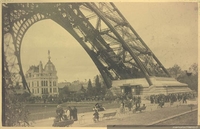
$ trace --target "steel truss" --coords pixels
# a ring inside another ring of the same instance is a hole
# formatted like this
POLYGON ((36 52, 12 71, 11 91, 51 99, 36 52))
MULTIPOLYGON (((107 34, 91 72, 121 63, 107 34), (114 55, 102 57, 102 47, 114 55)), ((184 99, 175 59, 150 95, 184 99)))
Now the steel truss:
POLYGON ((111 81, 115 80, 137 78, 146 78, 147 82, 152 85, 150 78, 151 76, 166 77, 170 77, 170 75, 161 63, 123 16, 113 3, 9 3, 7 4, 3 4, 2 19, 3 17, 3 37, 3 78, 5 82, 5 86, 13 86, 20 85, 29 90, 24 77, 20 56, 20 51, 23 38, 27 30, 36 22, 46 19, 51 19, 61 26, 67 31, 76 39, 89 55, 97 67, 101 74, 108 88, 111 86, 111 81))

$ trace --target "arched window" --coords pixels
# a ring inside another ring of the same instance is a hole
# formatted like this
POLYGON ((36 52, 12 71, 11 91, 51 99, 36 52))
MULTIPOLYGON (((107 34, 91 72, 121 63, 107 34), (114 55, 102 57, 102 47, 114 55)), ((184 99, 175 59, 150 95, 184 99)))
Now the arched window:
POLYGON ((56 93, 57 92, 57 88, 53 88, 53 92, 56 93))

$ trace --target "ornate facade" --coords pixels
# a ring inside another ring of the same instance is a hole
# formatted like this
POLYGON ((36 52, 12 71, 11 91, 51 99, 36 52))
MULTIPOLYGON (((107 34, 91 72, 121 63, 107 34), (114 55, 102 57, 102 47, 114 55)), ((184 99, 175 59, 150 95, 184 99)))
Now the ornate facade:
POLYGON ((48 62, 46 64, 43 69, 43 65, 41 61, 40 62, 38 66, 31 66, 28 71, 27 71, 25 76, 26 78, 27 84, 32 94, 36 96, 48 95, 57 96, 58 94, 58 81, 57 72, 55 67, 53 63, 51 62, 50 57, 50 51, 49 53, 48 62))

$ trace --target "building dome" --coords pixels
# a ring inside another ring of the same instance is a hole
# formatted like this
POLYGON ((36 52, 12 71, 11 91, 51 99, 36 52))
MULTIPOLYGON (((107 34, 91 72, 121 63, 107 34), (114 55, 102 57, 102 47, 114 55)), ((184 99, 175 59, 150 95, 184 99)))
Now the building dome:
POLYGON ((53 63, 49 60, 45 66, 44 69, 44 71, 49 72, 56 72, 56 69, 53 63))

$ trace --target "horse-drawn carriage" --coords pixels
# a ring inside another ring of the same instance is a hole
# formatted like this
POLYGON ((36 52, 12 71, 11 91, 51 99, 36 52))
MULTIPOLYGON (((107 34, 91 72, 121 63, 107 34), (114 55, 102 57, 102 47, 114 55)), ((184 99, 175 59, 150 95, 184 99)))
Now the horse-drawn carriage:
POLYGON ((74 120, 69 120, 65 119, 60 121, 59 119, 55 118, 54 121, 53 125, 51 126, 56 127, 68 127, 74 123, 74 120))
POLYGON ((54 122, 52 126, 55 127, 67 127, 73 124, 74 122, 74 120, 72 120, 66 117, 66 115, 64 115, 64 111, 65 112, 60 104, 59 106, 58 104, 56 111, 57 116, 55 117, 54 122))
POLYGON ((101 111, 105 111, 105 108, 101 105, 103 104, 96 103, 94 107, 93 106, 93 110, 101 111))
POLYGON ((141 111, 146 109, 146 107, 144 103, 143 106, 139 107, 141 106, 136 106, 134 110, 133 108, 133 113, 134 113, 138 112, 136 111, 143 112, 141 111))

